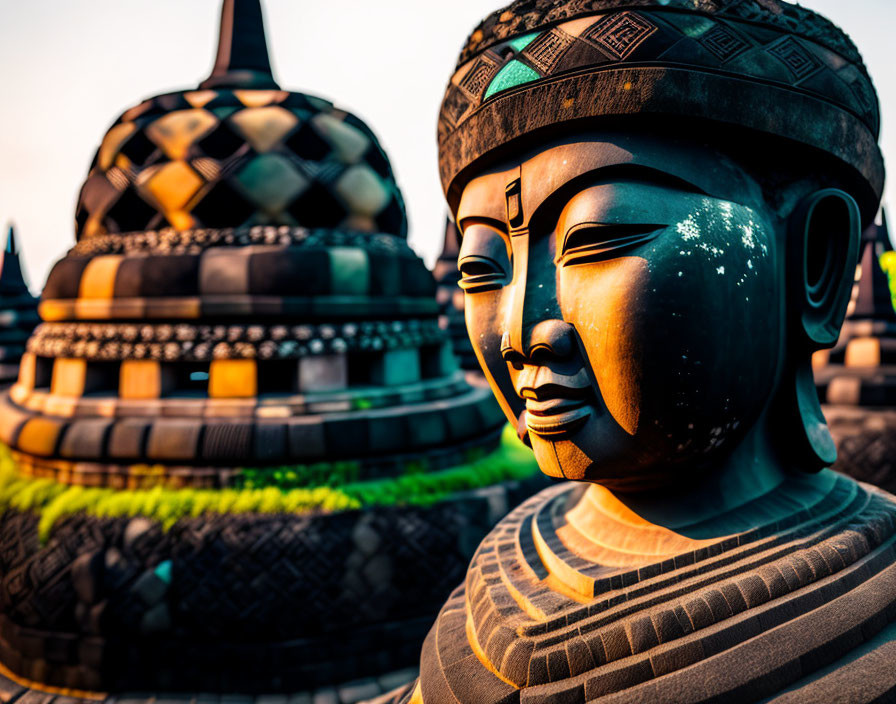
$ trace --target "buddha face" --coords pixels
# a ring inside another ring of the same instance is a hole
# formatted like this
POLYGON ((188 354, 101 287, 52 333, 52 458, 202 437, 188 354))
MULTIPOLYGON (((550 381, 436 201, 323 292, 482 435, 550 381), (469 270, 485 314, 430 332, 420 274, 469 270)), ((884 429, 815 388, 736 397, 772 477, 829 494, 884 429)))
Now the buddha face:
POLYGON ((784 341, 783 260, 778 232, 783 229, 765 203, 758 184, 732 161, 704 144, 608 133, 557 142, 477 176, 464 188, 455 217, 463 236, 458 262, 466 299, 466 321, 475 352, 509 420, 528 435, 542 470, 552 476, 594 481, 621 489, 655 488, 687 471, 709 465, 734 446, 756 422, 776 388, 784 341))

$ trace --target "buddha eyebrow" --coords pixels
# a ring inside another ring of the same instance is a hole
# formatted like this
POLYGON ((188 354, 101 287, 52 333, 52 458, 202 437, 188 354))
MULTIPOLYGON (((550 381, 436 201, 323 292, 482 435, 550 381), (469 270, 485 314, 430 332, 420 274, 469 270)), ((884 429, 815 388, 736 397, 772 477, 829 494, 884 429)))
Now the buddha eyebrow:
POLYGON ((492 218, 477 216, 473 215, 462 218, 457 224, 460 237, 463 238, 464 230, 471 225, 479 224, 488 226, 493 228, 504 234, 508 233, 507 227, 506 223, 500 221, 492 218))
POLYGON ((639 164, 629 163, 600 167, 576 176, 549 195, 535 208, 529 226, 537 229, 539 220, 549 216, 552 206, 562 206, 574 196, 587 188, 606 183, 625 181, 654 185, 703 196, 709 195, 705 190, 687 180, 659 169, 639 164))
POLYGON ((694 183, 681 177, 660 169, 640 164, 629 163, 601 167, 575 177, 555 191, 550 197, 572 188, 581 190, 587 185, 596 185, 601 182, 630 181, 646 184, 661 186, 705 196, 711 195, 694 183))

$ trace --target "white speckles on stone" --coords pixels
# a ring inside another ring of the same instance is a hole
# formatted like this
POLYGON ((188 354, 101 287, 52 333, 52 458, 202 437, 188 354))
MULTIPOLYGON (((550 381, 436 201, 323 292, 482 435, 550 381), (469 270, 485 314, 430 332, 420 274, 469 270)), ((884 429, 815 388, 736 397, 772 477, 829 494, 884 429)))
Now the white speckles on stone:
POLYGON ((683 271, 679 271, 678 273, 678 277, 683 277, 683 271))
POLYGON ((747 224, 741 225, 742 236, 741 240, 745 248, 752 250, 756 248, 755 225, 752 220, 747 224))
POLYGON ((699 226, 693 215, 690 215, 687 219, 681 222, 676 225, 676 230, 681 236, 683 241, 691 241, 700 238, 701 235, 699 226))
POLYGON ((718 275, 724 275, 725 273, 725 267, 723 266, 721 266, 716 269, 718 275))
POLYGON ((726 230, 730 232, 732 229, 732 224, 733 208, 731 203, 724 202, 720 204, 720 208, 722 215, 723 222, 726 230))
POLYGON ((754 267, 752 260, 747 260, 747 267, 752 270, 754 267))
POLYGON ((725 250, 709 244, 705 243, 701 243, 696 246, 701 250, 711 254, 716 257, 724 256, 725 250))

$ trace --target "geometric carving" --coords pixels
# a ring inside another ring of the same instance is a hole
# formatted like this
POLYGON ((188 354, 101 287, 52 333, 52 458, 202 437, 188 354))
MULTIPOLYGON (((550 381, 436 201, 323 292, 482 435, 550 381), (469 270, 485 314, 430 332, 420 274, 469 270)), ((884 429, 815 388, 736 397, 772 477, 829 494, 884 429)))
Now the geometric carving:
POLYGON ((451 128, 458 125, 473 105, 465 93, 454 85, 449 84, 440 115, 440 124, 444 124, 451 128))
POLYGON ((785 64, 798 80, 803 80, 823 69, 822 63, 806 49, 793 36, 788 36, 766 48, 768 52, 785 64))
POLYGON ((478 98, 482 93, 497 71, 498 67, 497 61, 488 55, 483 53, 457 86, 460 88, 472 98, 478 98))
POLYGON ((524 57, 544 74, 551 74, 558 63, 574 40, 571 36, 558 27, 549 32, 544 33, 527 46, 523 53, 524 57))
POLYGON ((716 24, 699 39, 700 43, 723 63, 741 54, 752 45, 742 38, 731 28, 722 24, 716 24))
POLYGON ((624 12, 607 16, 583 32, 580 38, 590 43, 605 52, 611 57, 620 60, 624 59, 634 51, 650 36, 658 31, 658 27, 641 15, 633 12, 624 12))

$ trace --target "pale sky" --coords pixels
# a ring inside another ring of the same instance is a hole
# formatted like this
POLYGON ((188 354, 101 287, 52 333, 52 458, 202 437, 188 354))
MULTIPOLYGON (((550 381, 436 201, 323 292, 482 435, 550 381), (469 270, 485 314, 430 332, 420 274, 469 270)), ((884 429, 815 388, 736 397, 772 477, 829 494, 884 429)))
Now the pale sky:
MULTIPOLYGON (((0 225, 10 219, 16 222, 31 288, 40 291, 51 265, 74 244, 73 219, 77 195, 94 153, 106 129, 123 110, 152 95, 196 86, 211 70, 215 51, 220 0, 0 0, 0 61, 3 89, 0 111, 0 225)), ((412 246, 431 264, 440 249, 445 208, 437 176, 435 124, 444 88, 466 36, 483 16, 506 3, 494 0, 333 0, 264 0, 274 74, 284 89, 320 95, 361 116, 379 136, 389 156, 408 205, 412 246)), ((895 0, 805 0, 802 5, 818 10, 843 27, 859 45, 880 94, 884 121, 883 147, 891 169, 896 169, 896 67, 894 63, 895 0)), ((896 204, 896 179, 888 184, 887 201, 896 204)))

